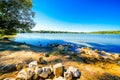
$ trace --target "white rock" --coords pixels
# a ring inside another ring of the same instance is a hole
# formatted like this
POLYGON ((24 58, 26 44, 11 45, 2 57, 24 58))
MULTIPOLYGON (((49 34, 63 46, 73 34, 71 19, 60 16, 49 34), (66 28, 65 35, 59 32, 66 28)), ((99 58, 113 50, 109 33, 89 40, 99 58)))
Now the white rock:
POLYGON ((120 54, 113 54, 112 56, 116 59, 120 59, 120 54))
POLYGON ((62 63, 58 63, 53 66, 53 70, 55 77, 58 77, 62 75, 63 71, 63 67, 62 63))
POLYGON ((15 80, 15 78, 6 78, 3 80, 15 80))
POLYGON ((21 79, 20 80, 22 79, 25 80, 23 79, 27 80, 32 78, 35 73, 33 69, 27 68, 25 68, 21 70, 18 74, 16 78, 17 80, 21 79))
POLYGON ((71 72, 73 77, 77 77, 76 78, 80 77, 80 71, 78 69, 71 66, 67 69, 67 72, 71 72))
POLYGON ((64 72, 64 78, 68 80, 72 80, 72 72, 68 71, 70 72, 66 71, 68 72, 64 72))
POLYGON ((42 72, 42 73, 38 75, 43 78, 44 78, 44 79, 48 77, 48 73, 46 72, 42 72))
POLYGON ((49 76, 53 71, 53 70, 52 66, 48 67, 44 67, 42 68, 44 72, 47 72, 49 76))
POLYGON ((33 61, 29 63, 29 68, 34 69, 38 66, 37 61, 33 61))

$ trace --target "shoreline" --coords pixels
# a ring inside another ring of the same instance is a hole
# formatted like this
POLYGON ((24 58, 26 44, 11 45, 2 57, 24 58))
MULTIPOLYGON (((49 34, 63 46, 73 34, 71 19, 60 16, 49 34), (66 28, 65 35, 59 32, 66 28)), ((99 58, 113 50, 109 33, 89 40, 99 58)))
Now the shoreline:
MULTIPOLYGON (((30 62, 35 60, 38 61, 39 59, 39 57, 43 57, 43 58, 47 63, 48 64, 44 65, 39 64, 39 66, 47 66, 62 62, 65 67, 66 68, 70 66, 73 66, 79 69, 81 72, 82 73, 80 79, 77 80, 99 80, 103 79, 114 80, 114 79, 118 80, 120 79, 120 75, 119 71, 120 69, 120 65, 118 65, 118 63, 120 60, 120 59, 113 60, 110 56, 114 54, 107 54, 103 51, 101 52, 103 53, 102 55, 106 54, 107 55, 109 55, 109 57, 105 57, 106 59, 101 58, 97 53, 99 53, 98 50, 92 50, 91 48, 85 47, 79 47, 78 50, 79 52, 76 54, 75 54, 72 52, 63 50, 64 47, 71 47, 67 45, 61 46, 63 45, 59 45, 56 47, 50 46, 48 47, 49 49, 42 48, 26 44, 22 43, 7 41, 0 41, 0 47, 5 49, 1 50, 0 51, 0 68, 6 65, 12 64, 16 64, 20 62, 25 62, 30 63, 30 62), (46 54, 50 55, 48 56, 50 57, 46 57, 46 54), (92 53, 87 53, 90 52, 92 53), (87 75, 92 75, 90 76, 87 75)), ((8 73, 2 74, 1 72, 0 76, 0 80, 1 80, 5 78, 12 78, 16 77, 16 74, 20 71, 13 71, 8 73)), ((58 44, 54 45, 55 46, 58 44)))

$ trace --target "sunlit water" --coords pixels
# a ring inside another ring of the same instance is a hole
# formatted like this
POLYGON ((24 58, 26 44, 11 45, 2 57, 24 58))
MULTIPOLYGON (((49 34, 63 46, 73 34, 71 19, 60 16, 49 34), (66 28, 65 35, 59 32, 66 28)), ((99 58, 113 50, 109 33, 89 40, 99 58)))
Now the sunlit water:
POLYGON ((19 42, 24 42, 28 44, 31 44, 36 46, 40 46, 41 43, 44 48, 48 43, 56 43, 63 44, 67 43, 74 44, 76 46, 80 45, 81 46, 87 46, 93 48, 93 49, 96 48, 100 50, 104 50, 109 52, 120 53, 120 35, 114 34, 61 34, 59 33, 55 34, 51 33, 53 34, 45 33, 20 33, 22 34, 17 34, 14 39, 14 41, 19 42))

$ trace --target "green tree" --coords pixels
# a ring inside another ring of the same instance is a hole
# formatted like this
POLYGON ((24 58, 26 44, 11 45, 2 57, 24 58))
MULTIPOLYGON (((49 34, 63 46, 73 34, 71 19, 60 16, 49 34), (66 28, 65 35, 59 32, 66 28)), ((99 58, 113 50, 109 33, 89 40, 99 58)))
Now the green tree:
POLYGON ((4 34, 11 34, 15 33, 20 30, 24 30, 22 31, 28 30, 34 27, 35 24, 33 20, 34 16, 34 12, 32 12, 31 7, 32 7, 32 3, 31 0, 0 0, 0 30, 4 31, 4 34))

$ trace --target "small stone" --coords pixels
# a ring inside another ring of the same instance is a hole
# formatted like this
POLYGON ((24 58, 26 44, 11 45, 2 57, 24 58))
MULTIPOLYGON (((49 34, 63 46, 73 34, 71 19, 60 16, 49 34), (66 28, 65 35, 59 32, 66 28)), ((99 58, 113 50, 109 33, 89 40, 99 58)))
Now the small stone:
POLYGON ((95 49, 94 52, 98 53, 98 49, 95 49))
POLYGON ((39 63, 42 64, 47 64, 47 62, 42 58, 44 57, 40 57, 39 59, 39 63))
POLYGON ((46 57, 49 57, 49 54, 48 53, 44 53, 45 58, 46 57))
POLYGON ((70 59, 71 59, 71 56, 70 55, 66 55, 65 58, 70 59))
POLYGON ((120 59, 120 54, 113 54, 112 56, 116 59, 120 59))
POLYGON ((106 52, 105 51, 101 51, 101 54, 106 54, 106 52))
POLYGON ((120 62, 119 60, 117 64, 120 66, 120 62))
POLYGON ((7 73, 13 71, 17 70, 16 69, 16 65, 15 64, 12 64, 5 66, 1 68, 2 73, 7 73))
POLYGON ((53 66, 53 70, 55 77, 58 77, 62 75, 63 73, 63 67, 62 63, 58 63, 53 66))

